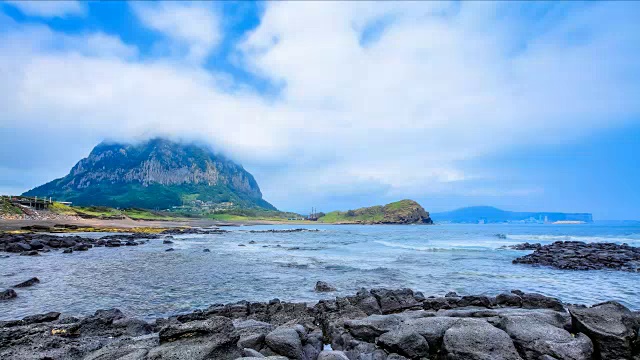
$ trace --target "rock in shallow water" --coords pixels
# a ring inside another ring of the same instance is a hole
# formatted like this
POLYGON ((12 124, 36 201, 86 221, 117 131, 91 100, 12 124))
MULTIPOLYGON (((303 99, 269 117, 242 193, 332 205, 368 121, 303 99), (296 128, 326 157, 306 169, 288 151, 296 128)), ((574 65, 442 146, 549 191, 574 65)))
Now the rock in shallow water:
POLYGON ((315 291, 318 292, 331 292, 336 291, 336 288, 329 284, 329 283, 322 281, 318 281, 315 286, 315 291))
POLYGON ((17 293, 12 289, 8 289, 1 292, 0 293, 0 300, 7 300, 12 299, 17 297, 17 293))
POLYGON ((15 288, 23 288, 32 286, 40 282, 40 281, 36 276, 25 281, 20 283, 13 286, 15 288))
POLYGON ((636 272, 640 272, 640 248, 636 247, 632 247, 626 244, 619 245, 614 243, 586 243, 578 241, 558 241, 548 245, 543 246, 537 249, 531 254, 513 260, 513 264, 528 264, 549 266, 560 269, 579 270, 591 270, 610 269, 636 272))

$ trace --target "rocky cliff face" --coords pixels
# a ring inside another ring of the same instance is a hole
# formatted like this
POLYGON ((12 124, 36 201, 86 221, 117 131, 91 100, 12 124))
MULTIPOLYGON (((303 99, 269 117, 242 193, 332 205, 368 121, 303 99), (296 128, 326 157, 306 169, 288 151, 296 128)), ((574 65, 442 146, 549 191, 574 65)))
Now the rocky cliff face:
POLYGON ((262 199, 262 194, 253 176, 236 163, 202 146, 174 142, 166 139, 153 139, 140 144, 102 143, 95 147, 87 158, 80 160, 64 178, 58 179, 29 191, 24 195, 35 196, 51 196, 59 200, 73 201, 75 204, 132 207, 165 208, 182 204, 186 201, 199 200, 206 203, 214 203, 231 202, 242 207, 260 207, 273 209, 272 205, 262 199))
POLYGON ((403 200, 385 205, 383 209, 384 217, 382 223, 394 223, 409 224, 420 223, 431 224, 433 223, 428 212, 419 204, 412 200, 403 200))

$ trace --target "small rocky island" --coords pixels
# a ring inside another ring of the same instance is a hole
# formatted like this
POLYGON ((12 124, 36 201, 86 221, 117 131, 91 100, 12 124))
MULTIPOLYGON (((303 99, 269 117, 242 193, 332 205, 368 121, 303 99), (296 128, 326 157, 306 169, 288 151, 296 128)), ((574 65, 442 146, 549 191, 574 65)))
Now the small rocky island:
POLYGON ((504 359, 508 360, 559 359, 585 360, 592 359, 638 359, 640 352, 638 333, 640 315, 613 301, 595 305, 591 307, 566 305, 554 298, 515 290, 492 297, 482 295, 460 296, 452 292, 443 297, 426 297, 421 293, 410 290, 362 289, 356 295, 321 301, 312 306, 304 303, 288 303, 275 299, 268 302, 241 302, 224 305, 213 305, 203 310, 148 322, 128 317, 118 309, 99 310, 90 316, 79 318, 53 312, 25 317, 21 320, 0 322, 0 359, 86 359, 99 360, 132 359, 206 359, 229 360, 237 359, 308 360, 388 360, 433 359, 469 360, 504 359))
POLYGON ((577 241, 558 241, 551 244, 543 246, 539 244, 528 244, 528 243, 517 245, 512 248, 520 250, 534 250, 533 253, 523 256, 513 260, 513 264, 526 264, 550 266, 558 269, 581 270, 599 270, 606 269, 636 272, 640 272, 640 248, 630 246, 626 244, 604 243, 588 243, 577 241))
POLYGON ((319 217, 318 221, 323 223, 346 224, 434 224, 429 214, 420 204, 413 200, 406 199, 381 206, 381 205, 345 211, 336 211, 330 212, 319 217))

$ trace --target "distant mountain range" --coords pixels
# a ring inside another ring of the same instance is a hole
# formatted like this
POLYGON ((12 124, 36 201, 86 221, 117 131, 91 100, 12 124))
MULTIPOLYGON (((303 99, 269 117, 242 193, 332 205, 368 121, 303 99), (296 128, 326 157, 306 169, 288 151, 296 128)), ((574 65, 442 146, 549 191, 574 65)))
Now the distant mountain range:
POLYGON ((467 207, 447 212, 436 213, 432 213, 431 216, 434 222, 473 223, 492 223, 515 222, 543 222, 572 221, 593 222, 592 214, 588 213, 571 213, 549 212, 515 212, 502 210, 491 206, 476 206, 472 207, 467 207))
POLYGON ((224 206, 228 207, 276 209, 263 198, 255 178, 240 165, 213 151, 207 147, 191 143, 181 143, 161 138, 157 138, 138 144, 128 144, 103 142, 95 147, 87 157, 79 161, 64 178, 57 179, 28 191, 22 195, 28 196, 49 197, 59 201, 69 201, 76 205, 95 205, 125 208, 165 209, 186 204, 209 207, 224 206))

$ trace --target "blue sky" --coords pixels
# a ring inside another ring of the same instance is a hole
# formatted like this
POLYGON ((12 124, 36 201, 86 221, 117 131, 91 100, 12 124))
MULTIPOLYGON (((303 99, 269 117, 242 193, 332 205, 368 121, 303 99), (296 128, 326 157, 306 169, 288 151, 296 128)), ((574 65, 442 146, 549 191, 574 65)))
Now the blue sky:
POLYGON ((403 198, 414 198, 432 212, 472 205, 492 205, 513 210, 593 212, 596 219, 640 219, 640 193, 636 185, 640 176, 640 4, 636 2, 198 2, 146 2, 0 1, 0 107, 0 193, 19 193, 64 174, 102 139, 134 141, 157 135, 205 141, 240 162, 257 177, 265 198, 281 209, 305 212, 312 206, 324 211, 379 204, 403 198))

